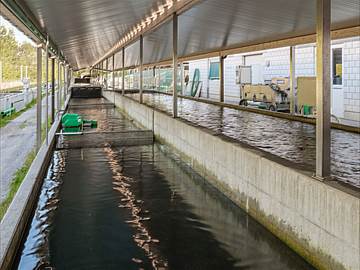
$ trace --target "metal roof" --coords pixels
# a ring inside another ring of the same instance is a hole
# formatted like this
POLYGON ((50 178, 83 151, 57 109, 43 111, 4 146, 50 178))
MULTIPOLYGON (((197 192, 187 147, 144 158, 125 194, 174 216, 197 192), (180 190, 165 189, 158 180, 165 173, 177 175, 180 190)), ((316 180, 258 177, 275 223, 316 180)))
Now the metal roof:
MULTIPOLYGON (((179 41, 178 48, 180 56, 237 46, 242 46, 315 33, 316 21, 316 0, 203 0, 193 2, 197 3, 179 15, 179 41)), ((129 28, 140 22, 160 4, 167 1, 145 0, 62 0, 53 1, 45 0, 17 0, 29 8, 40 24, 49 34, 74 68, 81 68, 90 66, 107 52, 126 34, 129 28)), ((171 58, 171 36, 172 32, 171 23, 168 21, 152 32, 147 32, 144 36, 144 63, 151 63, 171 58)), ((337 29, 360 25, 360 5, 359 0, 332 0, 332 29, 337 29)), ((126 49, 125 55, 127 67, 139 64, 139 46, 137 42, 126 49)), ((121 65, 121 56, 115 61, 121 65)))
POLYGON ((144 36, 144 58, 143 60, 144 64, 155 63, 172 58, 172 21, 168 21, 159 27, 153 31, 145 35, 144 36))
MULTIPOLYGON (((299 36, 308 34, 315 33, 316 29, 316 0, 224 0, 220 1, 216 0, 207 0, 195 6, 183 14, 179 18, 179 56, 183 56, 204 51, 208 51, 217 48, 225 48, 232 47, 236 45, 243 46, 263 42, 299 36)), ((336 29, 344 27, 359 25, 359 18, 360 5, 358 0, 332 0, 332 28, 336 29)))
POLYGON ((157 0, 75 0, 58 0, 54 1, 44 0, 22 0, 32 12, 40 24, 48 33, 63 52, 72 66, 76 68, 81 68, 89 66, 106 53, 109 48, 127 31, 129 27, 142 19, 146 13, 157 5, 157 0))

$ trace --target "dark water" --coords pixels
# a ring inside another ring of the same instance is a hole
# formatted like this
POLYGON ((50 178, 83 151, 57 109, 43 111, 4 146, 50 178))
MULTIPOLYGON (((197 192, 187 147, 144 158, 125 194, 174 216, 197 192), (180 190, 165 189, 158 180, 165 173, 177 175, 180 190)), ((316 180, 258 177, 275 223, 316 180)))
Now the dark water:
MULTIPOLYGON (((309 124, 287 120, 259 114, 228 108, 222 108, 218 106, 194 101, 186 99, 178 98, 178 116, 200 126, 208 128, 221 134, 237 140, 298 164, 302 165, 315 172, 316 142, 315 126, 309 124)), ((360 135, 335 129, 331 130, 331 165, 332 175, 339 180, 360 188, 360 135)), ((143 102, 170 114, 172 113, 172 96, 160 94, 151 94, 147 93, 143 95, 143 102)), ((128 96, 138 99, 138 94, 132 94, 128 96)))
POLYGON ((18 269, 43 269, 45 265, 57 269, 240 269, 312 269, 306 262, 261 226, 216 191, 177 158, 168 152, 161 151, 161 145, 115 148, 93 148, 64 150, 55 152, 41 191, 40 199, 19 258, 18 269))
POLYGON ((137 129, 134 123, 123 116, 110 102, 103 98, 85 98, 87 99, 79 98, 71 98, 69 113, 76 113, 80 115, 87 120, 97 120, 97 128, 93 129, 87 129, 88 132, 90 130, 93 131, 101 132, 106 131, 120 131, 137 129))

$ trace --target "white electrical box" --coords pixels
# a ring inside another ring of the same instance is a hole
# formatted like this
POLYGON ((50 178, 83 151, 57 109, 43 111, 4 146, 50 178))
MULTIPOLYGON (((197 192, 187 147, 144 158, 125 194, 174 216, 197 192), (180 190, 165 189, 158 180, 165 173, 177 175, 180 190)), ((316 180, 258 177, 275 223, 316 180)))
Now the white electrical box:
POLYGON ((236 84, 251 84, 252 80, 251 71, 251 66, 237 66, 236 69, 236 84))

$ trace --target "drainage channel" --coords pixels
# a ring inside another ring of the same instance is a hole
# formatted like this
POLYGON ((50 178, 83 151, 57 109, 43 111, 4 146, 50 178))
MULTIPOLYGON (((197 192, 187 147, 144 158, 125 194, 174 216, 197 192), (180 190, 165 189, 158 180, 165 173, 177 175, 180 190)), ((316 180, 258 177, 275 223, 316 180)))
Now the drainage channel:
POLYGON ((87 118, 98 120, 98 125, 84 144, 78 138, 76 144, 71 144, 68 136, 55 151, 41 189, 39 199, 18 255, 15 269, 313 269, 304 260, 216 190, 166 147, 160 144, 139 141, 126 145, 119 138, 124 132, 140 130, 133 122, 127 119, 103 99, 73 99, 69 107, 69 112, 78 113, 87 118), (103 136, 102 132, 111 132, 112 136, 103 136), (89 141, 93 141, 94 145, 89 146, 89 141))

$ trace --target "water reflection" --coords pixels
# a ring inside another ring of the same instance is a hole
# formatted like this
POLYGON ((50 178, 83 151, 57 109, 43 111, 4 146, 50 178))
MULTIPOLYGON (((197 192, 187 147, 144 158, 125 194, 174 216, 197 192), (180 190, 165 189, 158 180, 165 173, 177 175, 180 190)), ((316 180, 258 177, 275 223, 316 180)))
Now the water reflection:
POLYGON ((114 148, 96 148, 74 149, 55 152, 63 158, 54 158, 54 165, 49 167, 49 175, 55 176, 46 178, 42 190, 42 194, 47 194, 54 189, 51 184, 56 178, 61 187, 53 196, 47 196, 40 200, 20 256, 19 269, 35 269, 40 265, 47 265, 56 269, 295 269, 313 269, 306 262, 246 214, 221 195, 179 159, 160 150, 163 145, 114 148), (57 211, 53 206, 56 201, 57 211))
MULTIPOLYGON (((232 138, 303 166, 311 171, 315 171, 316 146, 315 127, 309 124, 287 120, 259 114, 228 108, 222 108, 218 106, 194 101, 186 99, 179 98, 178 105, 178 116, 200 126, 208 128, 222 135, 232 138)), ((332 175, 341 181, 346 182, 360 188, 360 136, 358 134, 332 129, 331 134, 331 157, 332 175)), ((148 93, 143 96, 144 103, 157 108, 169 114, 172 114, 172 96, 160 94, 150 94, 148 93)), ((129 94, 128 96, 138 99, 138 94, 129 94)))
POLYGON ((62 182, 62 178, 65 171, 65 163, 66 151, 56 151, 54 153, 41 190, 37 207, 36 206, 35 214, 30 225, 26 239, 20 255, 20 259, 18 263, 18 269, 43 269, 47 266, 49 266, 49 232, 51 231, 53 223, 53 217, 59 204, 59 193, 62 182))

